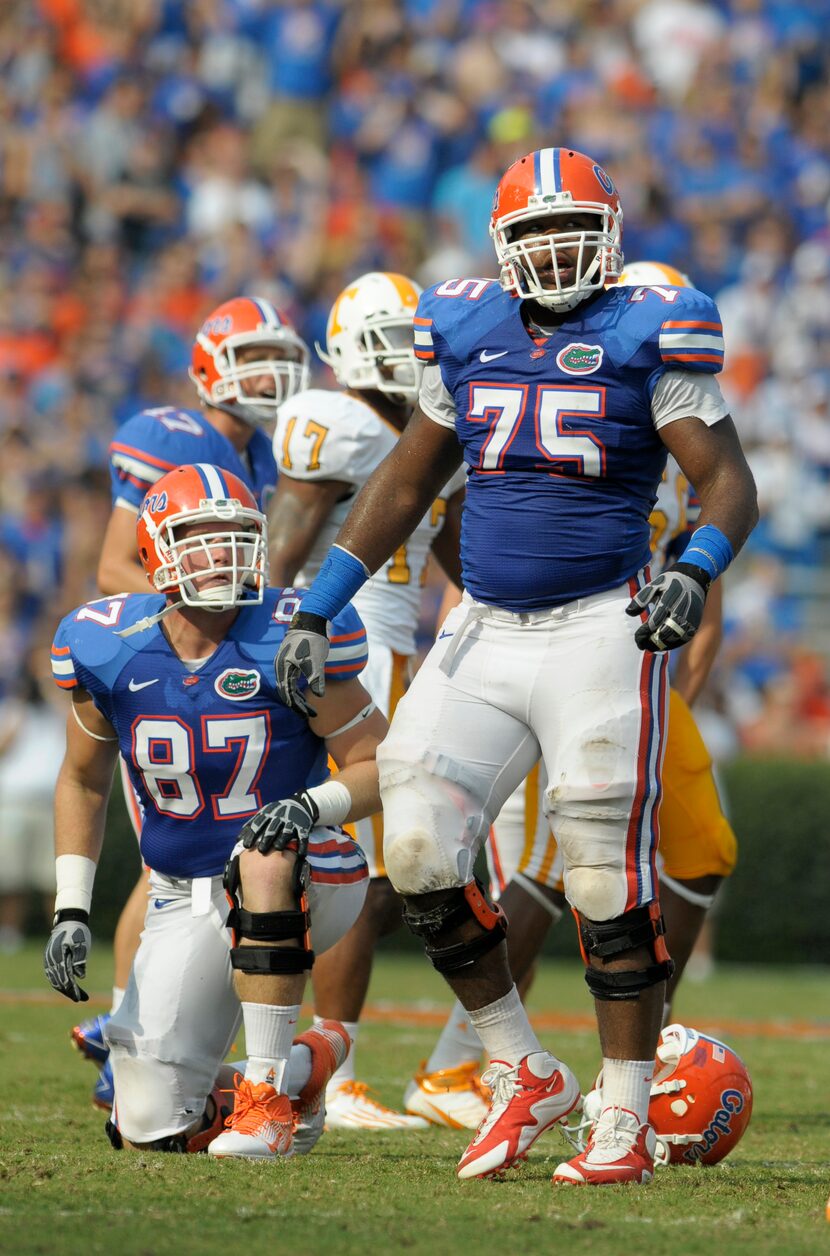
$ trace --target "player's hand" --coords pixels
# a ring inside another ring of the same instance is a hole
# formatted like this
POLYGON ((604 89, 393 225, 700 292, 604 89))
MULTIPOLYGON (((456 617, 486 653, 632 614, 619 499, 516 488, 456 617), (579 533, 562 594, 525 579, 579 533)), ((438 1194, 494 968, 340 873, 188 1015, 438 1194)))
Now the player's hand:
POLYGON ((329 642, 327 632, 327 620, 321 616, 300 611, 294 615, 275 660, 276 684, 279 697, 288 707, 309 718, 316 716, 316 710, 308 701, 299 686, 300 679, 305 676, 310 692, 321 698, 325 691, 325 662, 329 652, 329 642))
POLYGON ((641 650, 655 652, 671 650, 688 642, 700 627, 710 580, 706 572, 694 565, 681 562, 666 570, 637 593, 625 610, 628 615, 638 615, 650 605, 654 604, 648 618, 635 632, 635 641, 641 650))
POLYGON ((88 913, 73 909, 57 912, 44 955, 44 969, 47 979, 55 990, 75 1002, 88 1002, 89 995, 78 986, 78 980, 86 977, 86 962, 91 946, 91 934, 88 925, 88 913))
POLYGON ((268 804, 246 823, 239 836, 243 846, 248 849, 257 848, 263 855, 274 850, 284 850, 289 847, 296 848, 298 859, 306 859, 309 837, 319 817, 319 808, 307 792, 303 790, 286 799, 268 804))

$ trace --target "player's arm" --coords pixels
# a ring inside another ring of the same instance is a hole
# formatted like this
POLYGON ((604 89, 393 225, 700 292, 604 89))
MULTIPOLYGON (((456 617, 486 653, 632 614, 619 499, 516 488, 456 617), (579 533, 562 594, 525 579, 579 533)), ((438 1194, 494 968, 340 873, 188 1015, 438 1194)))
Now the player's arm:
POLYGON ((723 607, 722 584, 718 579, 710 586, 700 626, 692 640, 680 651, 676 669, 673 676, 672 685, 689 706, 693 705, 704 687, 721 643, 723 632, 723 607))
POLYGON ((289 478, 283 471, 280 475, 276 494, 269 509, 270 582, 278 586, 292 585, 298 571, 302 568, 324 524, 337 502, 351 491, 347 483, 335 480, 309 481, 289 478))
POLYGON ((651 604, 653 608, 634 636, 641 649, 660 651, 674 648, 691 640, 700 627, 709 586, 727 568, 758 520, 757 491, 731 418, 727 415, 710 425, 697 417, 685 417, 664 425, 658 431, 666 447, 675 458, 687 479, 694 484, 702 506, 698 525, 680 559, 638 593, 627 608, 629 614, 642 615, 651 604))
POLYGON ((101 593, 107 595, 128 592, 147 593, 149 589, 147 577, 138 557, 136 538, 136 512, 125 506, 115 505, 106 530, 98 566, 97 581, 101 593))
POLYGON ((447 500, 445 517, 440 531, 436 536, 432 545, 432 552, 453 585, 461 587, 462 579, 460 551, 461 535, 461 524, 465 495, 465 491, 462 487, 447 500))
POLYGON ((57 889, 53 927, 44 956, 45 973, 52 987, 74 1001, 86 1001, 88 997, 77 982, 84 977, 91 938, 88 923, 94 877, 103 841, 107 807, 118 751, 118 741, 113 728, 95 707, 86 690, 76 688, 72 693, 73 707, 67 721, 67 748, 55 788, 55 840, 57 889))
POLYGON ((315 826, 338 825, 374 814, 381 810, 376 752, 388 729, 387 722, 359 681, 354 679, 330 685, 308 725, 325 741, 327 749, 339 769, 337 776, 317 786, 301 790, 289 798, 268 804, 244 826, 239 838, 248 849, 255 847, 262 853, 292 847, 302 858, 306 853, 311 832, 315 826))

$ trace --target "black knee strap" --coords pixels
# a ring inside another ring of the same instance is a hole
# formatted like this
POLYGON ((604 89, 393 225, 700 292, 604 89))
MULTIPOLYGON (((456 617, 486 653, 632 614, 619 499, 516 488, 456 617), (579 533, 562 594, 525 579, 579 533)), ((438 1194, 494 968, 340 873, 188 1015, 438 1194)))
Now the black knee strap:
POLYGON ((310 945, 310 918, 303 893, 295 910, 256 913, 247 911, 239 904, 239 856, 229 859, 222 881, 231 905, 226 924, 232 931, 231 965, 235 970, 258 974, 293 974, 304 973, 312 968, 315 957, 310 945), (245 938, 260 943, 294 941, 299 942, 299 947, 239 946, 239 940, 245 938))
POLYGON ((587 964, 585 980, 593 996, 602 1001, 630 1000, 637 999, 642 991, 669 979, 675 970, 664 941, 665 927, 657 899, 648 904, 633 909, 610 921, 596 922, 578 915, 578 924, 583 956, 587 964), (626 971, 610 971, 590 966, 589 957, 594 955, 604 963, 643 946, 648 947, 655 962, 641 969, 626 971))
POLYGON ((405 898, 403 919, 412 932, 424 939, 424 951, 438 972, 445 973, 456 972, 472 965, 482 956, 498 945, 506 937, 507 919, 501 908, 489 900, 481 883, 476 879, 465 886, 448 891, 446 898, 430 908, 419 907, 420 896, 405 898), (472 919, 481 926, 481 932, 472 938, 452 940, 460 925, 472 919))

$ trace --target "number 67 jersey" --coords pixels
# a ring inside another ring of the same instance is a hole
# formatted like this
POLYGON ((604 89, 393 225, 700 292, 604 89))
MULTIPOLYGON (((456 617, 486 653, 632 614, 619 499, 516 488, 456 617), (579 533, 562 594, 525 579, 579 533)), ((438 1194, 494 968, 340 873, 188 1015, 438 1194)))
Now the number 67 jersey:
MULTIPOLYGON (((328 778, 326 744, 312 732, 306 720, 286 707, 275 694, 273 659, 299 601, 296 589, 266 589, 262 605, 242 608, 222 642, 198 668, 178 658, 158 624, 124 638, 117 633, 164 608, 161 595, 126 594, 93 602, 70 613, 60 622, 51 652, 55 682, 63 689, 84 688, 116 731, 120 751, 145 812, 139 842, 144 863, 171 877, 193 878, 220 874, 246 820, 267 803, 328 778)), ((356 611, 349 605, 333 620, 326 676, 329 683, 356 678, 366 664, 366 635, 356 611)), ((350 861, 362 867, 360 848, 344 836, 343 843, 324 855, 332 860, 331 873, 348 873, 350 861)))
POLYGON ((658 428, 690 415, 712 425, 728 414, 714 375, 723 365, 721 321, 712 299, 691 288, 611 287, 563 318, 544 336, 525 326, 519 300, 501 290, 497 281, 469 279, 448 282, 423 292, 415 318, 416 355, 426 364, 419 402, 429 418, 456 431, 469 469, 462 529, 462 561, 465 586, 474 599, 516 611, 543 609, 620 586, 649 562, 649 517, 667 458, 658 428))

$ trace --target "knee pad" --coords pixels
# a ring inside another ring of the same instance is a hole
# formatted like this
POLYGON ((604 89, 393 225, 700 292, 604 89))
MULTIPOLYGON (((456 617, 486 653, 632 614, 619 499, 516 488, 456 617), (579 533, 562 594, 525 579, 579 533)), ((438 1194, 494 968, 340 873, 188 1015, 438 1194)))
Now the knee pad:
POLYGON ((427 908, 417 897, 405 899, 403 919, 412 932, 423 939, 425 952, 435 968, 443 974, 454 973, 470 966, 505 939, 507 929, 507 919, 502 909, 490 901, 481 883, 476 878, 465 886, 449 890, 439 903, 427 908), (460 927, 470 920, 477 922, 479 930, 474 936, 465 939, 459 936, 460 927))
MULTIPOLYGON (((235 970, 256 974, 297 974, 306 972, 314 965, 314 955, 310 940, 310 919, 304 885, 295 885, 297 900, 295 909, 262 913, 250 913, 242 907, 239 894, 240 888, 239 855, 234 853, 226 866, 223 879, 223 885, 231 907, 226 923, 232 934, 231 965, 235 970), (239 946, 240 939, 248 939, 261 943, 297 941, 299 946, 239 946)), ((307 884, 308 864, 304 864, 307 884)))
POLYGON ((605 1001, 630 1000, 637 999, 641 991, 670 978, 675 968, 664 942, 665 928, 658 901, 654 899, 651 903, 630 910, 611 920, 596 922, 576 913, 583 958, 587 966, 584 979, 595 998, 605 1001), (643 946, 649 949, 654 962, 643 968, 629 971, 611 971, 590 966, 590 956, 598 957, 603 963, 616 959, 643 946))
POLYGON ((627 813, 605 804, 583 805, 571 803, 566 809, 557 809, 552 818, 552 826, 563 858, 565 891, 569 902, 581 915, 591 920, 608 921, 621 916, 625 910, 628 893, 624 829, 621 824, 627 813))
POLYGON ((489 829, 490 821, 476 802, 471 782, 464 779, 464 769, 445 756, 435 755, 420 763, 379 762, 384 821, 384 864, 390 880, 398 893, 414 896, 442 889, 461 888, 470 880, 476 855, 489 829))

